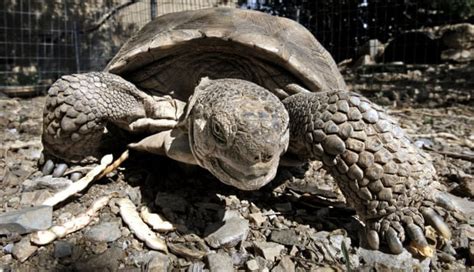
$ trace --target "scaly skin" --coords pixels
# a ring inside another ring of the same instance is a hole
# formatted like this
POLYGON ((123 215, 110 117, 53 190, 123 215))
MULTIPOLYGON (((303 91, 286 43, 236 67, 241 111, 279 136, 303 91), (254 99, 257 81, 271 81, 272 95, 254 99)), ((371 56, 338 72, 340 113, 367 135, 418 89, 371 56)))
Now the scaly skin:
POLYGON ((435 226, 443 235, 450 236, 446 225, 431 208, 434 204, 432 180, 435 174, 435 170, 427 154, 416 148, 396 123, 381 108, 359 94, 342 91, 332 91, 319 93, 302 93, 286 98, 283 102, 290 115, 290 141, 289 152, 296 154, 300 159, 321 160, 337 182, 348 202, 366 224, 368 244, 378 250, 381 236, 382 242, 386 242, 393 253, 400 253, 403 248, 402 242, 406 240, 405 233, 422 248, 427 251, 427 243, 422 231, 425 225, 425 219, 436 222, 435 226))
POLYGON ((126 126, 138 118, 145 117, 148 110, 147 102, 151 99, 146 94, 139 90, 132 84, 118 76, 109 73, 95 72, 94 73, 76 74, 61 77, 49 89, 43 117, 43 133, 42 140, 45 150, 57 157, 69 161, 80 161, 89 156, 93 157, 99 155, 99 149, 106 133, 105 125, 109 122, 114 123, 119 126, 126 126))

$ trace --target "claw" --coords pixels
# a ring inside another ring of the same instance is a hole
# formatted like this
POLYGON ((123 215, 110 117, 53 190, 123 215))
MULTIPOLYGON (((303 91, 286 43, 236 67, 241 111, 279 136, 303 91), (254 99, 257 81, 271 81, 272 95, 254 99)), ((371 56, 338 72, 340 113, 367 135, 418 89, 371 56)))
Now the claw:
POLYGON ((379 240, 379 236, 377 232, 373 230, 370 230, 367 234, 367 242, 371 249, 376 250, 380 249, 379 248, 380 241, 379 240))
POLYGON ((386 240, 391 252, 395 254, 399 254, 402 252, 403 248, 402 242, 400 240, 397 236, 397 235, 394 229, 390 227, 386 232, 385 236, 386 240))
POLYGON ((451 238, 451 232, 448 226, 444 221, 435 211, 430 208, 424 208, 422 212, 423 216, 429 225, 433 226, 446 240, 450 240, 451 238))
POLYGON ((411 240, 410 247, 420 255, 426 257, 432 257, 434 254, 434 249, 430 246, 429 245, 421 228, 415 224, 411 223, 412 224, 408 224, 407 229, 408 234, 411 240))
POLYGON ((407 232, 411 240, 421 247, 428 246, 428 243, 421 228, 416 225, 412 223, 407 225, 407 232))

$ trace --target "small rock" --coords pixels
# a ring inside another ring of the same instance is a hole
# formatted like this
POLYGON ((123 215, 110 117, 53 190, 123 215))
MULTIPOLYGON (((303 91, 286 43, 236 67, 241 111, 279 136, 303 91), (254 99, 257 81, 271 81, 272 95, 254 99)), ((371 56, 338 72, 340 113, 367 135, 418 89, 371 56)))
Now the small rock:
POLYGON ((247 270, 251 272, 255 272, 259 270, 259 265, 257 261, 258 260, 253 259, 246 262, 246 264, 247 270))
POLYGON ((47 199, 53 195, 47 190, 45 189, 43 190, 39 190, 31 192, 25 192, 21 194, 21 198, 20 203, 23 206, 36 206, 40 205, 47 199))
POLYGON ((31 244, 30 242, 30 238, 28 237, 23 237, 19 242, 15 244, 13 249, 12 251, 12 255, 21 262, 23 262, 27 260, 38 248, 38 247, 31 244))
POLYGON ((210 272, 231 271, 233 271, 233 264, 232 259, 229 255, 222 253, 212 253, 206 256, 206 257, 210 272))
POLYGON ((42 176, 37 178, 33 180, 25 180, 22 185, 23 187, 23 191, 32 191, 42 189, 53 189, 51 190, 57 191, 61 190, 71 185, 72 181, 66 178, 56 178, 50 175, 46 175, 48 176, 42 176))
POLYGON ((209 245, 214 248, 227 247, 232 247, 236 245, 241 241, 246 239, 249 231, 249 224, 247 220, 239 218, 230 218, 218 229, 206 237, 205 240, 209 245))
POLYGON ((66 257, 72 255, 73 245, 70 243, 69 242, 60 240, 54 243, 54 257, 57 258, 61 258, 66 257))
POLYGON ((6 271, 4 272, 11 271, 13 271, 6 266, 6 265, 13 261, 13 258, 11 254, 7 254, 1 257, 0 258, 0 271, 6 271))
POLYGON ((159 272, 168 271, 168 268, 170 264, 170 261, 168 256, 164 254, 157 252, 158 253, 154 257, 150 259, 146 266, 145 271, 148 272, 159 272))
POLYGON ((360 248, 357 251, 360 257, 368 267, 385 267, 389 271, 397 270, 400 271, 429 271, 429 267, 431 260, 428 258, 421 262, 413 257, 409 252, 405 250, 400 254, 397 255, 384 253, 380 251, 371 250, 360 248))
POLYGON ((129 197, 132 202, 136 205, 139 206, 139 205, 141 201, 141 193, 140 188, 141 187, 137 186, 132 188, 129 187, 126 192, 128 197, 129 197))
POLYGON ((465 176, 460 179, 460 190, 458 191, 462 191, 464 195, 464 196, 472 198, 474 197, 474 177, 470 176, 465 176))
POLYGON ((287 230, 278 230, 272 231, 270 236, 270 240, 277 243, 290 246, 296 245, 300 245, 301 244, 300 237, 296 232, 295 230, 285 229, 287 230))
POLYGON ((275 272, 295 272, 295 265, 289 256, 283 256, 277 266, 276 266, 270 271, 275 272))
POLYGON ((254 245, 257 251, 262 256, 267 260, 272 261, 274 261, 277 256, 279 256, 285 247, 282 245, 277 243, 271 242, 260 241, 256 241, 255 240, 254 245))
POLYGON ((96 254, 100 254, 105 252, 108 248, 108 246, 106 242, 99 242, 97 243, 92 245, 91 248, 93 253, 96 254))
POLYGON ((52 223, 52 206, 37 206, 23 209, 16 211, 0 214, 0 234, 18 233, 20 234, 29 233, 38 230, 43 230, 51 227, 52 223))
POLYGON ((225 221, 226 221, 232 218, 240 218, 241 216, 238 210, 226 210, 225 212, 222 220, 225 221))
POLYGON ((112 242, 116 240, 121 237, 120 223, 118 222, 107 222, 97 225, 93 226, 92 228, 85 233, 85 235, 88 239, 99 242, 112 242))
POLYGON ((199 261, 191 263, 191 264, 188 268, 187 272, 204 272, 204 270, 205 264, 203 262, 199 261))
POLYGON ((7 244, 7 245, 3 247, 2 251, 7 254, 11 254, 14 247, 14 244, 12 243, 11 243, 7 244))
POLYGON ((267 218, 267 217, 262 214, 261 212, 256 212, 258 213, 253 213, 249 214, 250 223, 251 222, 255 224, 255 225, 259 227, 265 222, 266 222, 267 218))
POLYGON ((78 271, 117 271, 119 267, 120 261, 125 259, 125 252, 121 248, 115 247, 111 247, 105 252, 99 255, 95 255, 89 258, 84 261, 76 263, 74 268, 78 271))

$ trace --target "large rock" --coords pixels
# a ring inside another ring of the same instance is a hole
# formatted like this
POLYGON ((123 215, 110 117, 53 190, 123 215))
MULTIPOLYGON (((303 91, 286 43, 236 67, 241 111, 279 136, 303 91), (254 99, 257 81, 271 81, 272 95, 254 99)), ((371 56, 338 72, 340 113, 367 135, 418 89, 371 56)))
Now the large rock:
POLYGON ((373 268, 377 271, 429 271, 430 261, 432 261, 428 258, 420 262, 418 259, 413 258, 411 254, 405 250, 400 254, 397 255, 384 253, 380 251, 369 250, 362 248, 358 248, 358 254, 364 262, 367 269, 373 268))
POLYGON ((0 214, 0 234, 18 233, 20 234, 29 233, 38 230, 43 230, 51 227, 52 223, 52 206, 37 206, 35 207, 31 207, 11 212, 0 214))
POLYGON ((212 272, 217 272, 234 271, 233 266, 232 258, 228 255, 223 253, 212 253, 206 256, 207 262, 209 266, 209 271, 212 272))
POLYGON ((469 49, 474 47, 474 24, 466 23, 459 24, 453 25, 446 27, 441 39, 442 39, 443 44, 449 48, 456 49, 469 49))

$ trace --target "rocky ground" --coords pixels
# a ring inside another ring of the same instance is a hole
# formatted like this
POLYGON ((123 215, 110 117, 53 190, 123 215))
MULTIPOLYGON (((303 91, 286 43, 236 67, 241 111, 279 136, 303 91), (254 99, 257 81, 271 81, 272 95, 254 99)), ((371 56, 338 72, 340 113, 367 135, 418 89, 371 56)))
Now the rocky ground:
MULTIPOLYGON (((226 271, 233 268, 242 271, 303 271, 380 270, 458 270, 471 269, 474 262, 474 232, 472 219, 466 223, 453 227, 453 255, 440 251, 433 259, 416 259, 406 251, 397 256, 360 248, 358 234, 360 225, 353 210, 346 206, 344 198, 318 162, 303 168, 281 169, 274 183, 256 192, 243 192, 221 184, 204 170, 179 164, 159 157, 131 153, 130 157, 118 170, 95 182, 80 193, 55 207, 53 213, 53 225, 61 224, 86 211, 97 198, 116 192, 117 196, 129 198, 137 207, 147 207, 173 224, 175 229, 158 234, 166 240, 168 253, 151 249, 138 239, 121 217, 117 203, 112 199, 86 227, 44 246, 30 244, 30 235, 13 233, 0 227, 0 271, 226 271)), ((473 174, 474 144, 473 64, 452 65, 444 64, 436 66, 377 65, 360 67, 356 70, 346 69, 344 73, 351 88, 385 106, 419 145, 432 155, 440 180, 453 194, 469 199, 472 205, 474 190, 473 174)), ((0 98, 0 214, 36 205, 70 183, 71 179, 48 176, 44 177, 38 165, 41 155, 40 143, 42 108, 45 98, 13 99, 5 96, 0 98)), ((22 213, 29 225, 42 225, 50 211, 44 208, 22 213)))

